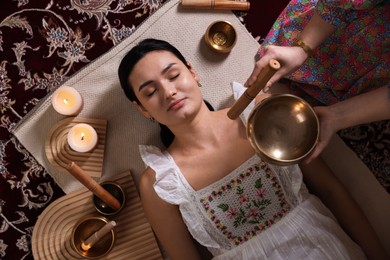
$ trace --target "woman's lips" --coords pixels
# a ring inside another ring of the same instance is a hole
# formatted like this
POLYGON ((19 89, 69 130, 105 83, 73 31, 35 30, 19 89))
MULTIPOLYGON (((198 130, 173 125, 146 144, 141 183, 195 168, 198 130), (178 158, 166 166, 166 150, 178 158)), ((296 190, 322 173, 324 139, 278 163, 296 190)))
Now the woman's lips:
POLYGON ((184 104, 184 102, 185 98, 181 98, 183 99, 179 99, 172 102, 169 106, 168 111, 173 110, 177 110, 181 108, 184 104))

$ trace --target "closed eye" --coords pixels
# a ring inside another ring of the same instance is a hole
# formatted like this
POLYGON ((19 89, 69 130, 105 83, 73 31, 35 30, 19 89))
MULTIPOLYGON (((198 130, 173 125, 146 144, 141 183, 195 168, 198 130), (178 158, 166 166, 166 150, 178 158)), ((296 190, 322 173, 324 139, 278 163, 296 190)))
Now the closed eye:
POLYGON ((146 95, 149 97, 151 97, 156 91, 156 89, 155 89, 146 95))
POLYGON ((178 74, 170 78, 170 80, 173 80, 179 77, 180 73, 178 73, 178 74))

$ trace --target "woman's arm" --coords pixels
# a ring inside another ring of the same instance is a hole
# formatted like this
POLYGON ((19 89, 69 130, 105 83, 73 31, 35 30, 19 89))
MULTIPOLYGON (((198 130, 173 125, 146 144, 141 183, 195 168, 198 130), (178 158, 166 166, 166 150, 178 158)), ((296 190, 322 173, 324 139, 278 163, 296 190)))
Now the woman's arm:
POLYGON ((177 260, 186 259, 201 259, 197 251, 196 247, 188 230, 182 219, 178 206, 170 204, 162 200, 156 193, 153 186, 155 179, 155 173, 151 168, 147 168, 140 178, 140 195, 147 218, 158 238, 172 260, 179 259, 177 260))
MULTIPOLYGON (((270 59, 276 59, 281 63, 282 67, 271 78, 266 85, 264 91, 267 91, 272 85, 283 77, 297 70, 306 60, 309 56, 310 51, 305 51, 302 46, 306 46, 314 51, 327 39, 333 34, 337 27, 344 27, 353 20, 374 8, 384 0, 363 0, 359 1, 347 0, 318 0, 309 22, 305 25, 305 20, 302 18, 302 26, 304 26, 297 39, 303 41, 296 45, 301 47, 292 46, 294 38, 289 38, 290 36, 286 37, 286 42, 290 42, 290 46, 285 47, 270 45, 262 48, 261 57, 256 63, 252 72, 245 84, 246 87, 251 86, 255 81, 261 70, 266 66, 270 59)), ((295 4, 291 2, 289 5, 295 4)), ((279 26, 277 23, 275 26, 279 26)))
POLYGON ((319 155, 329 143, 331 139, 337 131, 353 126, 382 120, 390 119, 390 85, 389 85, 353 97, 330 106, 318 107, 314 108, 320 120, 320 135, 318 143, 313 153, 304 161, 308 163, 319 155))
POLYGON ((319 157, 308 164, 302 164, 300 166, 304 175, 304 180, 309 190, 321 199, 324 204, 330 209, 337 219, 341 226, 345 231, 363 250, 368 258, 369 259, 389 259, 374 230, 365 215, 361 209, 348 192, 323 161, 319 157))
MULTIPOLYGON (((336 27, 324 20, 319 14, 315 12, 309 22, 302 31, 299 37, 311 50, 315 50, 320 45, 335 31, 336 27)), ((307 59, 307 54, 306 57, 307 59)))
POLYGON ((389 85, 358 95, 344 101, 337 103, 333 105, 329 106, 329 108, 335 116, 338 130, 357 125, 381 120, 390 119, 390 85, 389 85))
MULTIPOLYGON (((301 66, 309 56, 309 53, 301 47, 295 46, 288 47, 274 46, 266 46, 263 57, 256 62, 254 69, 245 84, 248 87, 254 83, 261 70, 267 65, 270 59, 276 59, 283 65, 271 78, 266 85, 264 91, 268 91, 269 87, 286 75, 293 72, 301 66)), ((301 33, 299 40, 313 51, 335 31, 335 27, 324 20, 322 18, 319 14, 315 13, 312 17, 301 33)))

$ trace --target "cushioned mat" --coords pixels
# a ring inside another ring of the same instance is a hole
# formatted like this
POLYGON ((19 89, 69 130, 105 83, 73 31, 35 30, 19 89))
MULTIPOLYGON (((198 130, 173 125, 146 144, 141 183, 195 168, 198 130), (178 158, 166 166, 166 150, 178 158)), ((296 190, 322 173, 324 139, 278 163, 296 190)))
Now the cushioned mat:
MULTIPOLYGON (((231 105, 233 101, 231 91, 230 82, 235 81, 243 83, 251 73, 254 63, 254 57, 258 48, 258 44, 234 14, 230 11, 200 10, 190 10, 181 8, 178 0, 171 0, 162 6, 142 24, 136 30, 132 35, 80 71, 62 84, 76 88, 83 97, 84 105, 79 117, 108 120, 102 176, 109 177, 129 169, 134 173, 136 184, 144 166, 138 152, 138 144, 153 144, 161 147, 158 125, 146 120, 133 106, 126 98, 119 85, 119 81, 117 77, 117 69, 121 59, 133 45, 145 38, 153 37, 169 41, 179 49, 200 75, 204 97, 217 109, 231 105), (208 25, 217 20, 225 20, 231 22, 235 28, 238 36, 236 44, 230 53, 226 54, 214 53, 204 42, 203 37, 208 25)), ((57 170, 46 158, 44 145, 47 134, 56 123, 64 118, 51 107, 51 95, 48 95, 11 131, 45 168, 65 192, 70 193, 82 186, 69 174, 57 170)))

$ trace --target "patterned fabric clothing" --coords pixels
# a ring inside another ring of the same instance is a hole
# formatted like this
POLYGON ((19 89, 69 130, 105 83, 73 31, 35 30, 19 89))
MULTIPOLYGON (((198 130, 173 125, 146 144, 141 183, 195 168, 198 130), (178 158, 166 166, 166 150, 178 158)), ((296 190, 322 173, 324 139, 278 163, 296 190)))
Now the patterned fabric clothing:
POLYGON ((269 45, 292 46, 293 39, 298 36, 315 12, 321 15, 323 19, 336 27, 336 31, 321 45, 316 49, 313 57, 307 59, 302 67, 287 77, 292 80, 291 89, 294 94, 308 98, 313 105, 321 104, 329 105, 346 99, 352 96, 389 84, 390 80, 390 22, 390 0, 361 0, 357 1, 347 0, 292 0, 281 13, 261 45, 259 52, 259 58, 264 54, 264 48, 269 45))
POLYGON ((278 167, 264 163, 255 155, 249 159, 235 170, 220 180, 202 189, 196 191, 189 184, 168 152, 163 152, 153 146, 140 146, 140 152, 144 162, 156 172, 156 180, 154 187, 160 198, 171 204, 178 205, 184 221, 193 237, 202 245, 208 248, 216 259, 365 259, 363 252, 343 231, 327 208, 323 205, 319 199, 309 193, 302 181, 302 175, 298 166, 278 167))

